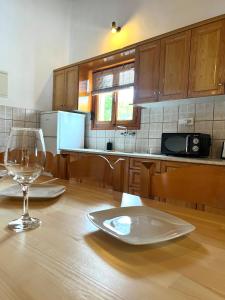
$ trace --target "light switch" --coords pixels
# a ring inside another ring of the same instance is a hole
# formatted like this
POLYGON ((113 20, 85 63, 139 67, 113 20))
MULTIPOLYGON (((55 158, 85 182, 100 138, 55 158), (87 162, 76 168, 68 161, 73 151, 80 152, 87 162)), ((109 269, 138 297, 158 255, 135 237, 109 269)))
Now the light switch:
POLYGON ((1 72, 0 70, 0 97, 8 97, 8 73, 4 72, 1 72))

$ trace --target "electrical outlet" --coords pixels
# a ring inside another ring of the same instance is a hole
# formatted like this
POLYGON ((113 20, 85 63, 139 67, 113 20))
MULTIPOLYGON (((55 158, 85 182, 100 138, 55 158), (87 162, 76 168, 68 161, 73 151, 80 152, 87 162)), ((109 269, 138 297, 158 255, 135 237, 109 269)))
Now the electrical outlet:
POLYGON ((180 125, 192 126, 194 123, 194 119, 192 118, 182 118, 184 119, 179 119, 178 122, 179 126, 180 125))

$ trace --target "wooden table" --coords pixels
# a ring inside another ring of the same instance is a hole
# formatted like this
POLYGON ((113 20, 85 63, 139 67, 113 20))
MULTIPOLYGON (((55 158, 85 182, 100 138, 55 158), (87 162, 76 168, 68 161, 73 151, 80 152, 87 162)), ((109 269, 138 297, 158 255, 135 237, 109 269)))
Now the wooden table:
MULTIPOLYGON (((225 217, 187 209, 177 208, 153 201, 143 200, 144 204, 170 212, 192 223, 197 227, 196 231, 185 237, 164 244, 153 246, 133 246, 121 242, 96 229, 87 218, 87 212, 120 206, 120 202, 114 200, 114 194, 106 190, 88 187, 84 185, 58 180, 57 182, 66 185, 67 189, 64 195, 54 200, 48 200, 30 201, 30 210, 32 215, 41 219, 43 223, 39 229, 23 233, 12 233, 5 229, 8 222, 20 214, 22 201, 0 197, 0 300, 29 300, 100 299, 124 299, 151 300, 202 299, 206 300, 225 299, 225 217)), ((7 185, 7 181, 0 180, 0 189, 7 185)), ((127 206, 126 199, 123 204, 127 206)))

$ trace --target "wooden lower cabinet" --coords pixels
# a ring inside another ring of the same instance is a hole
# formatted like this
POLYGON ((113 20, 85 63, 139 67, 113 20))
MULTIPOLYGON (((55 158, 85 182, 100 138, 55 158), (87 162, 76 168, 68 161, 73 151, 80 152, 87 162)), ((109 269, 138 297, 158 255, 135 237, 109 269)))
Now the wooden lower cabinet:
MULTIPOLYGON (((123 188, 123 192, 129 192, 128 184, 129 176, 129 158, 127 157, 122 157, 114 155, 100 155, 103 156, 110 161, 109 162, 113 164, 114 163, 119 159, 124 159, 124 169, 123 184, 122 182, 123 188)), ((61 154, 64 158, 67 157, 67 165, 66 172, 63 178, 62 175, 60 178, 62 178, 68 179, 69 177, 69 163, 80 159, 87 156, 93 156, 98 154, 84 153, 82 153, 66 151, 61 154)))
POLYGON ((160 173, 160 161, 158 160, 141 159, 135 158, 130 158, 129 161, 129 193, 137 195, 140 195, 140 189, 141 171, 141 164, 146 161, 151 162, 154 164, 154 172, 159 173, 160 173))
MULTIPOLYGON (((122 157, 114 155, 102 155, 105 157, 112 163, 119 159, 124 159, 124 164, 123 171, 124 173, 122 187, 123 185, 123 192, 129 193, 135 195, 141 195, 141 182, 142 184, 142 196, 143 194, 143 182, 145 187, 147 184, 147 180, 145 186, 144 178, 147 178, 147 176, 141 177, 141 167, 144 162, 151 165, 151 174, 155 175, 165 173, 172 172, 179 168, 186 168, 196 166, 202 166, 202 164, 191 163, 187 162, 179 162, 148 159, 128 157, 122 157)), ((97 154, 92 154, 69 152, 64 152, 61 156, 58 162, 58 177, 66 179, 69 179, 69 162, 79 159, 83 157, 91 155, 92 156, 97 154)), ((155 198, 155 200, 166 202, 180 206, 191 208, 193 209, 204 210, 219 213, 214 208, 208 207, 204 205, 196 203, 187 203, 180 201, 174 201, 173 199, 169 199, 155 198)), ((152 198, 150 190, 146 190, 145 196, 144 197, 153 199, 152 198)), ((121 178, 117 180, 121 180, 121 178)))
MULTIPOLYGON (((183 168, 187 167, 196 166, 200 165, 201 164, 177 162, 166 161, 162 161, 161 164, 161 173, 173 172, 175 170, 182 167, 183 168)), ((159 201, 161 201, 185 207, 195 209, 199 208, 198 209, 202 210, 205 208, 201 205, 196 204, 198 203, 187 203, 183 201, 180 200, 179 202, 172 199, 159 199, 159 201)))

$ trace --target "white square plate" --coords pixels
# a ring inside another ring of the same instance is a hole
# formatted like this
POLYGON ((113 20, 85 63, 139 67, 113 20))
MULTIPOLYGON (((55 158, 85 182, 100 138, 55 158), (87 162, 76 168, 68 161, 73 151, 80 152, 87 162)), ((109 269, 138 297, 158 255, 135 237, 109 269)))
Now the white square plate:
POLYGON ((152 244, 168 241, 187 234, 195 230, 195 227, 191 224, 181 219, 169 214, 156 209, 144 206, 133 206, 131 207, 122 207, 90 213, 89 212, 88 217, 94 225, 118 239, 129 244, 137 245, 152 244))
MULTIPOLYGON (((30 186, 29 193, 29 198, 55 198, 65 192, 65 186, 61 185, 47 184, 33 184, 30 186)), ((17 183, 16 185, 12 185, 0 191, 0 196, 10 197, 17 198, 23 198, 21 188, 17 183)))

